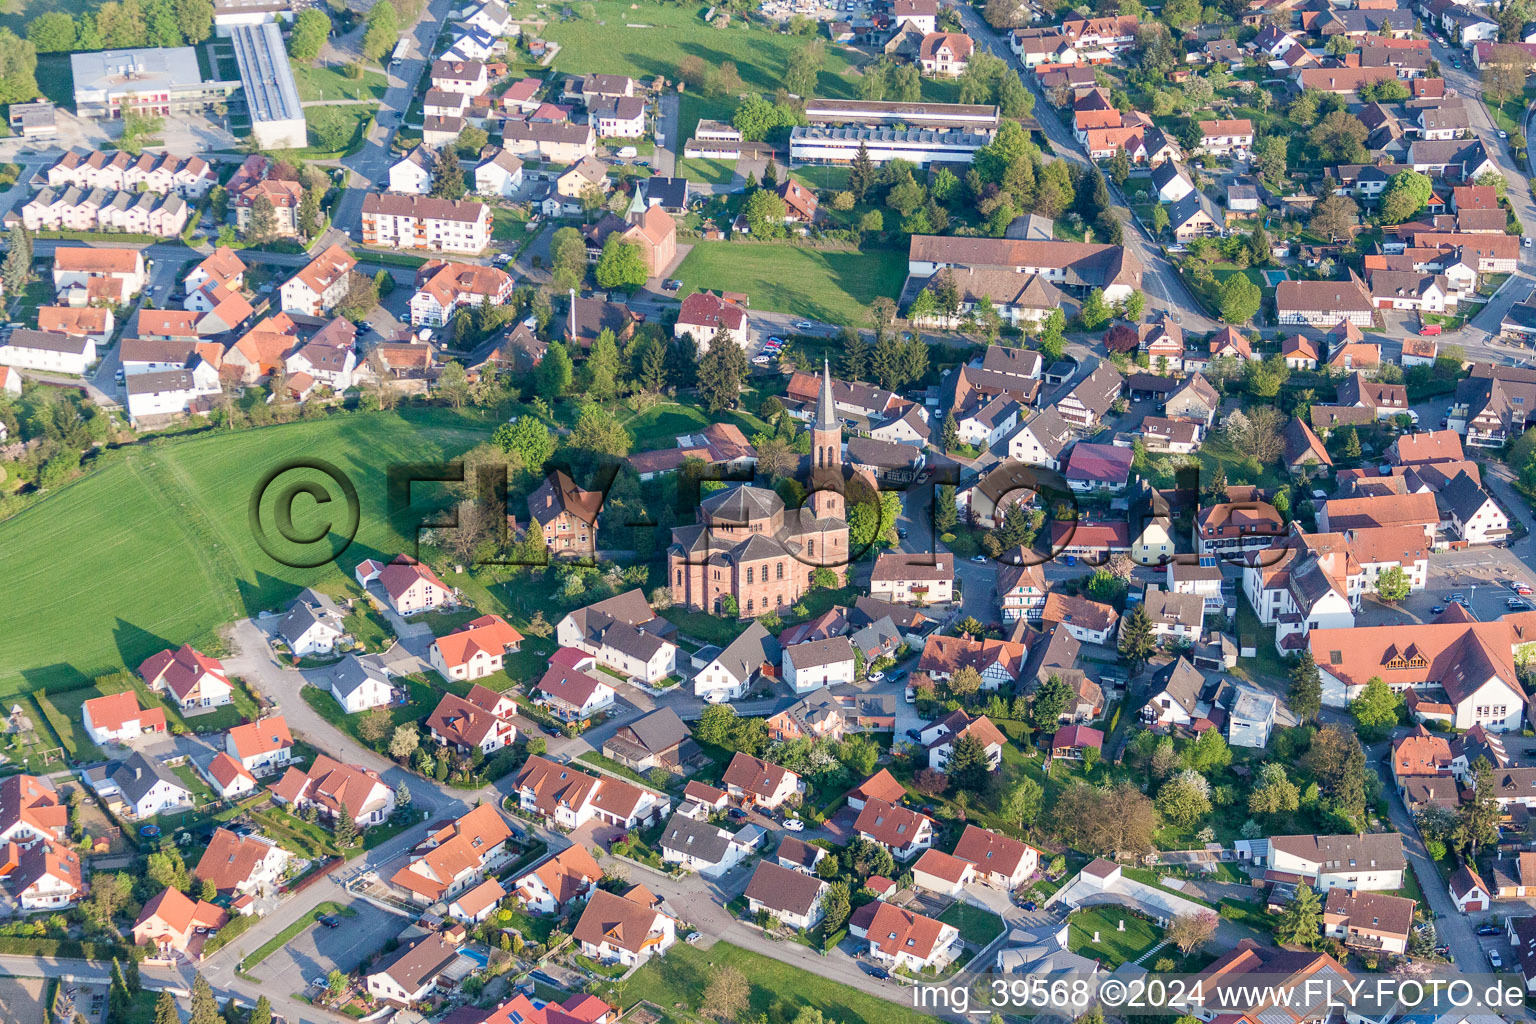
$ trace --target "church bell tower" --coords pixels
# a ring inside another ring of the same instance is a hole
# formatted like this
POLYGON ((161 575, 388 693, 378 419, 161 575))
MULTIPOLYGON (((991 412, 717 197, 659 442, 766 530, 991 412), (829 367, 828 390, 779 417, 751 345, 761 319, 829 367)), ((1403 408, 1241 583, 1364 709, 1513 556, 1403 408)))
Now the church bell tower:
POLYGON ((835 412, 829 363, 825 361, 812 430, 811 479, 811 509, 818 518, 846 519, 841 451, 842 426, 835 412))

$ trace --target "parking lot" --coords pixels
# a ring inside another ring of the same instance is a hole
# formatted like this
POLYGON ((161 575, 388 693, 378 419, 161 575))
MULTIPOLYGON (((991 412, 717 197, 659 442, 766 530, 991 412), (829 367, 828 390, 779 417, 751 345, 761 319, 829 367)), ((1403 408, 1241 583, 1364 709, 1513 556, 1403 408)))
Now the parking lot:
POLYGON ((1412 593, 1401 605, 1385 605, 1368 592, 1357 620, 1357 625, 1372 626, 1429 621, 1449 603, 1453 594, 1460 594, 1462 601, 1479 621, 1493 621, 1510 612, 1508 601, 1525 600, 1536 608, 1536 598, 1519 598, 1511 588, 1518 580, 1536 589, 1536 571, 1522 563, 1514 553, 1504 548, 1480 547, 1474 549, 1436 554, 1430 564, 1426 589, 1412 593))
POLYGON ((342 927, 330 928, 316 924, 274 953, 253 971, 262 979, 264 986, 283 993, 302 993, 310 981, 325 978, 333 968, 349 974, 406 928, 410 921, 405 915, 386 911, 362 899, 354 899, 351 905, 357 916, 343 919, 342 927))

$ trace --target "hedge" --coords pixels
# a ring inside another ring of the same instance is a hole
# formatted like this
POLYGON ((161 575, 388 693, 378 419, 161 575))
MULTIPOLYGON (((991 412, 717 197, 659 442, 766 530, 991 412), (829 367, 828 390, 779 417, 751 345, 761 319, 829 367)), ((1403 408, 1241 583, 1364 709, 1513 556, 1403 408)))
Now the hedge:
POLYGON ((5 954, 32 957, 53 957, 61 959, 86 960, 109 964, 113 958, 128 959, 136 957, 136 948, 114 943, 101 943, 81 940, 40 938, 13 936, 0 936, 0 954, 5 954))

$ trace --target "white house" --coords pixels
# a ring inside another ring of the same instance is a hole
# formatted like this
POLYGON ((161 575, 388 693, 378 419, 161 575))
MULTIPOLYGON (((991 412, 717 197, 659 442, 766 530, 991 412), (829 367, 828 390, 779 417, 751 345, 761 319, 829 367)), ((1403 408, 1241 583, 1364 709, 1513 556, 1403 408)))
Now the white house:
POLYGON ((603 963, 617 963, 627 966, 642 964, 654 956, 662 955, 675 943, 675 920, 656 906, 659 901, 642 886, 635 886, 622 896, 603 890, 595 890, 572 934, 584 955, 603 963))
POLYGON ((353 714, 390 704, 393 699, 393 688, 387 673, 373 657, 349 654, 329 671, 330 693, 347 714, 353 714))
POLYGON ((747 825, 736 835, 711 823, 676 814, 663 828, 659 849, 664 860, 707 878, 718 878, 732 869, 751 853, 762 833, 756 826, 747 825))
POLYGON ((973 719, 962 710, 956 710, 944 718, 925 726, 920 732, 919 741, 928 751, 930 769, 943 770, 953 749, 954 743, 962 736, 973 736, 985 750, 990 768, 996 770, 1000 765, 1005 737, 985 715, 973 719))
POLYGON ((536 913, 553 914, 574 900, 585 898, 603 878, 603 871, 586 847, 577 843, 542 861, 514 880, 513 891, 523 900, 526 907, 536 913))
POLYGON ((136 738, 145 733, 165 733, 167 729, 164 710, 158 707, 146 710, 141 708, 136 693, 130 689, 119 693, 88 699, 82 705, 82 720, 85 731, 94 743, 102 745, 112 742, 125 742, 136 738))
POLYGON ((792 645, 783 649, 783 678, 795 693, 806 693, 821 687, 854 682, 856 663, 853 645, 846 636, 837 637, 792 645))
POLYGON ((1500 506, 1465 470, 1439 492, 1438 503, 1448 514, 1450 523, 1457 536, 1469 544, 1487 544, 1505 540, 1509 534, 1509 519, 1500 506))
POLYGON ((1327 890, 1337 887, 1370 891, 1394 891, 1402 888, 1405 863, 1401 836, 1396 833, 1368 833, 1327 836, 1309 835, 1278 836, 1269 838, 1268 869, 1298 876, 1316 889, 1327 890))
POLYGON ((136 752, 120 763, 111 762, 87 775, 97 792, 106 800, 119 802, 127 816, 142 819, 193 806, 192 794, 183 782, 157 761, 136 752))
POLYGON ((749 912, 755 915, 764 910, 780 923, 797 929, 810 930, 820 923, 824 915, 822 900, 829 886, 828 882, 808 873, 794 870, 766 860, 759 863, 745 892, 749 912))
POLYGON ((90 335, 72 336, 66 334, 18 328, 0 345, 0 364, 23 369, 81 375, 97 360, 96 342, 90 335))
POLYGON ((246 769, 259 776, 268 774, 286 766, 290 761, 294 742, 284 715, 275 715, 230 728, 226 736, 226 752, 246 769))
POLYGON ((1261 750, 1266 748, 1270 734, 1274 727, 1279 703, 1275 695, 1241 684, 1228 712, 1228 742, 1233 746, 1261 750))
POLYGON ((996 888, 1011 891, 1029 879, 1038 870, 1039 852, 1033 847, 1020 841, 968 823, 953 852, 954 856, 975 866, 977 880, 996 888))
POLYGON ((523 160, 504 150, 498 149, 495 155, 479 164, 475 169, 475 191, 480 194, 489 196, 510 197, 523 183, 523 160))
POLYGON ((198 358, 190 369, 184 369, 128 374, 124 382, 130 423, 137 427, 148 417, 181 415, 195 408, 199 402, 222 392, 219 374, 212 364, 198 358))
POLYGON ((753 621, 734 641, 711 660, 694 678, 695 694, 711 703, 740 699, 745 696, 753 681, 764 667, 771 666, 780 659, 780 649, 777 642, 760 623, 753 621))
POLYGON ((882 900, 868 925, 866 934, 871 959, 884 966, 919 971, 949 963, 959 954, 963 946, 957 928, 882 900))
POLYGON ((330 653, 339 639, 345 635, 344 619, 336 603, 327 595, 306 587, 294 601, 279 623, 275 631, 288 645, 291 653, 300 657, 330 653))
POLYGON ((975 868, 971 863, 947 853, 931 848, 922 853, 912 867, 913 887, 920 891, 929 892, 948 897, 957 897, 967 885, 975 881, 975 868))

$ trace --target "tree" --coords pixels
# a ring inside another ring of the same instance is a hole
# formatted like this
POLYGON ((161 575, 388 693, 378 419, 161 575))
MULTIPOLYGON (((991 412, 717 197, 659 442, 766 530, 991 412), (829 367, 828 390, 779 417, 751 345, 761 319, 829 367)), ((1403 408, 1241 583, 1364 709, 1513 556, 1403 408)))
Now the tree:
POLYGON ((544 357, 536 369, 536 391, 547 402, 552 404, 567 393, 573 380, 573 369, 571 360, 563 344, 557 341, 550 343, 544 357))
POLYGON ((1290 672, 1290 685, 1288 695, 1288 704, 1300 723, 1304 723, 1316 717, 1321 708, 1321 684, 1320 675, 1310 650, 1304 646, 1290 672))
POLYGON ((266 995, 259 995, 246 1024, 272 1024, 272 1014, 270 1002, 266 995))
POLYGON ((1458 850, 1468 850, 1470 857, 1475 858, 1480 847, 1496 844, 1500 835, 1498 823, 1501 811, 1497 801, 1493 767, 1486 757, 1479 755, 1472 767, 1473 792, 1471 799, 1461 804, 1457 812, 1456 823, 1451 835, 1451 840, 1458 850))
POLYGON ((1030 708, 1030 721, 1040 731, 1053 731, 1059 726, 1061 716, 1071 707, 1076 695, 1072 687, 1056 675, 1051 675, 1039 688, 1033 696, 1030 708))
POLYGON ((1393 175, 1382 198, 1381 213, 1384 222, 1393 224, 1405 222, 1426 207, 1433 193, 1433 184, 1429 176, 1407 169, 1393 175))
POLYGON ((1366 796, 1366 756, 1355 731, 1348 730, 1337 724, 1329 724, 1315 734, 1311 745, 1302 759, 1302 765, 1312 772, 1325 808, 1353 822, 1364 815, 1366 796))
POLYGON ((308 62, 316 59, 331 31, 331 20, 317 8, 307 8, 299 13, 291 31, 288 46, 290 56, 296 60, 308 62))
POLYGON ((377 305, 378 297, 377 288, 373 280, 361 273, 353 271, 349 274, 347 292, 335 309, 338 314, 354 322, 362 321, 377 305))
POLYGON ((550 268, 552 287, 565 293, 574 288, 579 288, 586 274, 587 258, 585 242, 577 228, 567 226, 557 230, 551 240, 550 268))
POLYGON ((251 206, 245 233, 246 240, 255 244, 261 244, 271 240, 278 232, 275 207, 270 198, 262 194, 256 198, 251 206))
POLYGON ((1400 566, 1394 565, 1383 571, 1378 576, 1376 588, 1378 597, 1383 601, 1395 603, 1406 600, 1410 594, 1411 586, 1408 576, 1400 566))
POLYGON ((531 471, 538 472, 553 455, 556 449, 556 441, 546 425, 534 415, 518 416, 516 422, 500 425, 492 436, 492 442, 509 454, 515 453, 523 466, 531 471))
POLYGON ((430 194, 435 197, 453 200, 461 200, 468 190, 464 174, 456 152, 452 147, 445 147, 437 157, 432 176, 430 194))
POLYGON ((955 741, 945 768, 952 784, 961 791, 978 791, 983 785, 990 769, 987 753, 979 739, 967 733, 955 741))
POLYGON ((393 3, 377 3, 369 10, 366 20, 367 27, 362 44, 363 57, 370 61, 377 61, 395 46, 402 34, 398 16, 393 3))
POLYGON ((1203 946, 1213 937, 1219 924, 1219 916, 1214 912, 1207 909, 1177 916, 1168 925, 1165 938, 1179 948, 1180 952, 1186 956, 1203 946))
POLYGON ((843 377, 850 381, 863 379, 868 366, 869 347, 859 330, 851 328, 844 328, 842 336, 843 348, 839 367, 839 371, 843 377))
POLYGON ((338 847, 344 849, 349 848, 354 845, 358 837, 357 828, 353 815, 344 799, 334 815, 333 828, 333 839, 338 847))
POLYGON ((1232 273, 1223 283, 1220 290, 1220 310, 1222 321, 1231 324, 1247 323, 1258 313, 1262 300, 1262 292, 1244 273, 1232 273))
POLYGON ((623 238, 620 233, 614 232, 608 236, 595 269, 595 276, 598 286, 607 289, 620 289, 632 291, 644 286, 650 275, 646 260, 637 242, 623 238))
POLYGON ((851 908, 848 882, 837 881, 830 884, 822 897, 822 907, 825 923, 824 932, 830 935, 840 929, 850 916, 851 908))
POLYGON ((765 187, 752 191, 743 204, 742 212, 746 216, 750 233, 756 238, 771 239, 781 236, 785 229, 784 224, 787 208, 785 201, 774 192, 765 187))
POLYGON ((75 20, 68 14, 60 11, 41 13, 27 24, 27 39, 31 42, 38 53, 69 52, 77 47, 77 33, 75 20))
POLYGON ((750 369, 745 354, 738 345, 728 342, 712 344, 698 363, 698 388, 705 401, 707 410, 712 413, 729 408, 734 408, 739 399, 741 384, 750 369))
POLYGON ((861 141, 850 167, 848 179, 848 189, 854 196, 861 203, 878 175, 865 143, 861 141))
POLYGON ((903 346, 894 333, 883 334, 877 341, 870 358, 869 369, 877 382, 883 387, 893 390, 899 389, 904 383, 903 346))
POLYGON ((223 1019, 219 1012, 216 998, 209 983, 200 972, 195 976, 192 988, 189 1024, 223 1024, 223 1019))
POLYGON ((1345 459, 1356 460, 1361 459, 1362 451, 1358 433, 1354 428, 1350 427, 1341 432, 1342 442, 1342 453, 1345 459))
POLYGON ((695 726, 694 735, 699 742, 707 745, 726 747, 730 745, 730 739, 738 716, 733 706, 726 704, 713 704, 704 708, 695 726))
POLYGON ((1306 882, 1300 882, 1290 903, 1283 909, 1275 926, 1275 937, 1280 944, 1309 947, 1318 941, 1322 919, 1322 906, 1316 893, 1306 882))
POLYGON ((607 401, 617 396, 621 387, 620 377, 621 369, 620 355, 612 330, 604 328, 600 332, 589 353, 586 363, 588 378, 588 394, 600 401, 607 401))
POLYGON ((933 525, 941 534, 950 532, 958 522, 958 511, 954 485, 941 485, 936 495, 932 518, 933 525))
POLYGON ((1144 604, 1138 603, 1132 611, 1122 618, 1118 646, 1118 652, 1138 669, 1146 662, 1156 648, 1156 638, 1144 604))
POLYGON ((622 457, 628 454, 632 443, 631 436, 610 412, 597 405, 587 405, 582 410, 566 442, 569 448, 605 455, 622 457))
POLYGON ((0 269, 0 278, 3 282, 6 294, 19 295, 32 278, 32 245, 30 236, 20 224, 11 228, 7 255, 0 269))
POLYGON ((947 414, 941 429, 941 444, 946 452, 952 452, 958 450, 962 443, 959 433, 956 419, 952 409, 947 414))
POLYGON ((1153 208, 1152 215, 1152 226, 1154 235, 1159 236, 1169 228, 1170 224, 1170 218, 1166 208, 1160 204, 1153 208))
POLYGON ((1238 410, 1229 415, 1223 430, 1224 437, 1234 450, 1245 457, 1256 459, 1261 464, 1272 463, 1284 450, 1283 428, 1286 417, 1272 405, 1250 405, 1246 411, 1238 410))
POLYGON ((154 1024, 181 1024, 180 1016, 176 1006, 174 997, 169 990, 162 989, 157 999, 154 1016, 154 1024))
POLYGON ((1184 750, 1184 762, 1193 770, 1207 775, 1227 767, 1232 763, 1233 753, 1218 729, 1211 729, 1203 731, 1195 742, 1184 750))
POLYGON ((953 695, 961 697, 967 697, 979 692, 982 683, 982 679, 979 672, 974 666, 966 665, 956 670, 952 675, 948 683, 948 688, 953 695))
POLYGON ((815 93, 817 76, 821 69, 825 56, 825 47, 819 39, 811 42, 790 54, 787 63, 787 68, 783 79, 785 87, 793 94, 802 97, 810 97, 815 93))
POLYGON ((376 746, 385 736, 390 734, 393 725, 391 715, 385 710, 381 708, 374 708, 359 716, 357 726, 359 735, 372 746, 376 746))
POLYGON ((1061 839, 1069 845, 1094 854, 1140 856, 1153 850, 1153 835, 1159 825, 1159 816, 1151 800, 1132 783, 1123 781, 1106 790, 1078 780, 1059 794, 1052 810, 1052 826, 1061 839))
POLYGON ((1380 677, 1372 677, 1356 699, 1349 704, 1349 711, 1362 730, 1374 733, 1396 724, 1398 717, 1398 710, 1402 703, 1402 697, 1392 691, 1380 677))
POLYGON ((1021 775, 1007 789, 1004 794, 1000 812, 1006 820, 1017 823, 1020 828, 1028 827, 1036 820, 1043 806, 1043 787, 1031 777, 1021 775))
POLYGON ((440 396, 454 409, 462 409, 469 401, 470 389, 466 372, 462 364, 455 360, 449 360, 444 366, 434 386, 434 392, 440 396))
POLYGON ((1084 329, 1090 331, 1097 331, 1111 320, 1112 314, 1104 299, 1102 290, 1098 288, 1093 288, 1083 302, 1079 314, 1084 329))
POLYGON ((1197 772, 1185 771, 1169 780, 1159 790, 1155 805, 1157 810, 1172 823, 1181 828, 1189 828, 1211 812, 1211 804, 1208 793, 1209 785, 1197 772))
POLYGON ((37 52, 33 42, 19 38, 10 28, 0 29, 0 103, 8 104, 36 100, 40 94, 35 75, 37 64, 37 52))
POLYGON ((1502 103, 1521 93, 1524 88, 1529 61, 1527 56, 1521 48, 1513 46, 1496 45, 1491 48, 1489 61, 1481 68, 1481 80, 1484 92, 1497 103, 1502 103))
POLYGON ((1134 324, 1139 322, 1143 318, 1145 307, 1145 294, 1139 290, 1134 290, 1124 303, 1123 312, 1125 319, 1134 324))
POLYGON ((1358 206, 1351 198, 1341 193, 1336 193, 1318 202, 1314 207, 1309 224, 1315 233, 1330 239, 1349 239, 1358 221, 1358 206))
POLYGON ((212 32, 213 8, 212 0, 174 0, 175 19, 185 42, 190 45, 207 40, 212 32))
POLYGON ((1250 813, 1258 815, 1276 815, 1289 813, 1299 809, 1300 791, 1288 777, 1284 765, 1272 762, 1263 765, 1259 773, 1259 781, 1250 792, 1248 806, 1250 813))
POLYGON ((704 1005, 712 1016, 723 1022, 733 1022, 740 1019, 747 1007, 751 989, 748 979, 739 969, 729 966, 724 966, 714 970, 710 981, 705 991, 704 1005))

